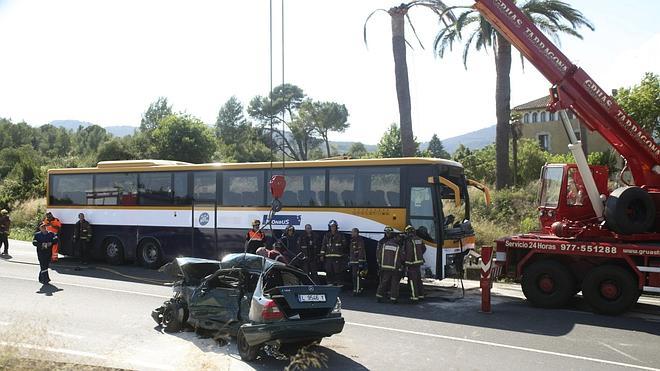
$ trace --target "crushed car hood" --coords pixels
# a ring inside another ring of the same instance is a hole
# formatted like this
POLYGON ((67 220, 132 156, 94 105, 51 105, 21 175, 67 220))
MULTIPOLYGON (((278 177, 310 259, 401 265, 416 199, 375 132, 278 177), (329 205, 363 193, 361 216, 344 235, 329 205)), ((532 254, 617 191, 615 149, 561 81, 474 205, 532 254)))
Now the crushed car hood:
POLYGON ((206 259, 186 257, 175 258, 172 262, 166 264, 158 270, 166 273, 176 280, 182 280, 188 284, 197 284, 205 277, 215 272, 222 267, 220 261, 206 259))

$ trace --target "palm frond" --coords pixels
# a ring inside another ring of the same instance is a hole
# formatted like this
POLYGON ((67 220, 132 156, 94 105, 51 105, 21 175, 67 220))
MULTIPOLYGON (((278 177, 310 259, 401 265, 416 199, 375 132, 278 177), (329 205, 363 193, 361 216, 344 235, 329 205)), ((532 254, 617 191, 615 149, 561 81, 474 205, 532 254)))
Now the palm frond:
POLYGON ((413 34, 417 40, 421 48, 424 50, 424 47, 419 37, 411 20, 408 13, 406 13, 405 16, 410 26, 413 33, 413 34))
POLYGON ((380 8, 371 12, 366 19, 363 28, 363 39, 366 47, 368 48, 367 37, 367 24, 370 18, 376 13, 380 11, 382 11, 389 14, 385 9, 380 8))

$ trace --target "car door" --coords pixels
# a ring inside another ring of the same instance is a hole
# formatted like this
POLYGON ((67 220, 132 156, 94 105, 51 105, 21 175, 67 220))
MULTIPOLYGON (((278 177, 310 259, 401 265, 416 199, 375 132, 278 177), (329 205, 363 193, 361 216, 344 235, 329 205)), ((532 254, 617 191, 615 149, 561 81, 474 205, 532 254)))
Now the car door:
POLYGON ((192 294, 188 306, 191 319, 201 327, 213 329, 222 329, 234 322, 239 321, 240 306, 241 300, 241 290, 237 280, 215 275, 213 277, 204 281, 192 294))

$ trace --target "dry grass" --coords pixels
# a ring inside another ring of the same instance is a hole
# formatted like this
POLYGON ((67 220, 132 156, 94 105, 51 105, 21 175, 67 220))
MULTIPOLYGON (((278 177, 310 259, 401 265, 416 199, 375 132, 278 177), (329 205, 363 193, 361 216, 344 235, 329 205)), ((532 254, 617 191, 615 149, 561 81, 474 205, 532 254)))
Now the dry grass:
POLYGON ((42 219, 46 209, 46 198, 39 198, 26 201, 15 206, 12 211, 10 216, 12 221, 12 227, 10 237, 11 238, 19 240, 30 241, 40 220, 42 219))

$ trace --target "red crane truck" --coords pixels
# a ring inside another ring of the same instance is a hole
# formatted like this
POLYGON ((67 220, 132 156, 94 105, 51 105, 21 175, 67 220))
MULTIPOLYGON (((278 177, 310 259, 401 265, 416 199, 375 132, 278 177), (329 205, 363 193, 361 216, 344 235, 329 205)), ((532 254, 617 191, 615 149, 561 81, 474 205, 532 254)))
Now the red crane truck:
POLYGON ((496 242, 496 263, 498 274, 519 280, 526 297, 533 305, 552 308, 564 306, 579 291, 595 311, 606 314, 616 314, 626 311, 636 302, 642 292, 660 293, 660 153, 660 148, 653 137, 646 132, 583 70, 575 65, 509 0, 476 0, 475 8, 552 83, 549 111, 558 112, 569 137, 569 147, 575 158, 575 164, 547 164, 542 169, 539 202, 540 231, 502 238, 496 242), (599 132, 624 159, 625 166, 619 179, 625 186, 609 191, 607 167, 588 165, 580 143, 576 139, 566 114, 567 109, 572 110, 590 130, 599 132))

